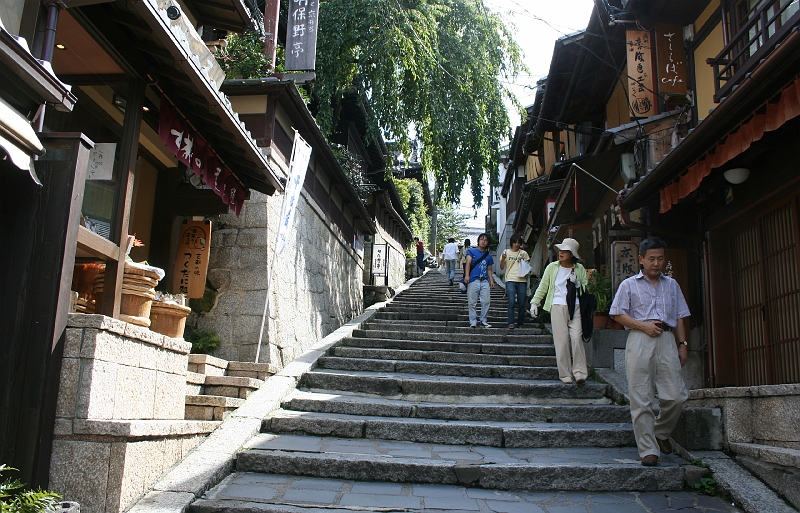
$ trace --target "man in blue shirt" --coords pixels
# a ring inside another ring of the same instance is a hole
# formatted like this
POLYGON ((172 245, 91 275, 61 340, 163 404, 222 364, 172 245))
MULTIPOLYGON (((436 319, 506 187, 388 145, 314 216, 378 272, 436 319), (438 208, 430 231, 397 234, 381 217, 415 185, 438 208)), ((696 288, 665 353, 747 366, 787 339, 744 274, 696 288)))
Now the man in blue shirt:
POLYGON ((480 325, 486 328, 491 327, 487 321, 487 316, 490 304, 490 288, 494 288, 495 284, 492 272, 493 259, 489 252, 489 236, 483 233, 478 236, 477 247, 471 249, 467 252, 464 281, 467 287, 470 327, 476 328, 478 321, 476 313, 476 305, 479 298, 481 303, 480 325))
POLYGON ((642 267, 640 274, 628 278, 621 283, 609 312, 615 320, 630 330, 626 345, 626 372, 629 388, 630 406, 635 437, 643 466, 656 466, 661 453, 669 454, 673 451, 669 438, 679 419, 682 407, 688 396, 680 371, 688 356, 684 319, 690 316, 688 306, 677 282, 660 271, 665 263, 666 243, 658 237, 644 239, 639 247, 639 262, 642 267), (655 390, 659 393, 660 415, 656 418, 652 408, 655 390))

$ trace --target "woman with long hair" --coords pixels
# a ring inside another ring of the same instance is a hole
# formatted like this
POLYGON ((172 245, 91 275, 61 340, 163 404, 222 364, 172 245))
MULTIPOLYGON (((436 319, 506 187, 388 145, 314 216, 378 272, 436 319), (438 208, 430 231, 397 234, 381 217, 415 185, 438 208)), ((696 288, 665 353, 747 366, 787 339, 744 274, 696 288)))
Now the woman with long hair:
POLYGON ((524 323, 525 307, 525 301, 528 277, 519 275, 519 261, 529 261, 530 257, 522 247, 522 239, 520 235, 514 234, 510 239, 510 248, 504 251, 500 260, 500 269, 506 270, 504 278, 506 286, 506 291, 508 298, 508 329, 522 328, 524 323), (515 312, 517 312, 517 320, 515 324, 515 312))
POLYGON ((534 317, 538 316, 538 305, 544 300, 543 308, 550 313, 559 377, 563 383, 572 383, 573 379, 580 385, 584 383, 588 375, 584 346, 582 340, 582 331, 580 309, 576 293, 573 313, 570 317, 570 309, 567 302, 567 285, 570 281, 578 290, 584 290, 587 285, 586 269, 579 262, 579 242, 571 238, 565 238, 562 243, 554 245, 558 250, 558 260, 547 265, 531 304, 531 313, 534 317))

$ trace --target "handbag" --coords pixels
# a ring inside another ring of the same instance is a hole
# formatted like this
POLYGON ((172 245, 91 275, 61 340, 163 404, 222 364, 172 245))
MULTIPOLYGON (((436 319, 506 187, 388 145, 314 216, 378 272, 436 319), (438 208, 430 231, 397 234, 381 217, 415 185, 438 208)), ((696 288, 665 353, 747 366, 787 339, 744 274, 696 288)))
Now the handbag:
POLYGON ((532 269, 528 261, 521 258, 518 262, 518 276, 523 278, 528 276, 532 269))
POLYGON ((593 319, 596 308, 596 297, 592 294, 585 292, 582 287, 578 288, 573 282, 567 280, 567 297, 568 309, 571 309, 570 314, 570 320, 574 317, 575 300, 576 294, 578 299, 578 306, 581 316, 582 338, 584 343, 588 343, 592 337, 594 326, 593 319))
MULTIPOLYGON (((459 282, 459 287, 462 294, 466 294, 467 292, 467 285, 464 281, 463 277, 459 282)), ((481 257, 471 264, 471 267, 476 266, 484 259, 489 255, 489 251, 487 250, 481 257)))

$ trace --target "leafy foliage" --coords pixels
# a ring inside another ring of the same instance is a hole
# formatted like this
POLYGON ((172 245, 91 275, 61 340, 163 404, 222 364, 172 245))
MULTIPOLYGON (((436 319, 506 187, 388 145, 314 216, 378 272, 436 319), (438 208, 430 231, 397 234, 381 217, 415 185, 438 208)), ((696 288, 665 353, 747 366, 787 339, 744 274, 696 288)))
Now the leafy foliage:
MULTIPOLYGON (((335 98, 341 91, 353 88, 369 98, 371 109, 369 114, 389 139, 398 140, 402 151, 408 155, 409 126, 413 125, 423 145, 422 166, 435 175, 440 197, 448 203, 458 203, 461 190, 470 177, 473 198, 479 206, 483 200, 482 178, 485 173, 496 183, 501 142, 508 134, 508 118, 503 98, 514 98, 500 80, 509 80, 523 70, 519 49, 502 20, 485 7, 482 0, 329 0, 320 3, 316 93, 319 98, 335 98)), ((320 101, 317 121, 327 135, 333 131, 334 111, 330 102, 320 101)))
POLYGON ((366 207, 366 200, 371 191, 377 187, 369 183, 363 171, 363 164, 360 156, 348 150, 345 146, 333 143, 329 143, 330 147, 361 201, 366 207))
POLYGON ((606 266, 601 266, 600 269, 591 271, 588 277, 587 292, 595 296, 597 303, 596 312, 609 312, 612 300, 612 285, 608 270, 606 266))
POLYGON ((462 240, 463 243, 462 231, 466 227, 465 222, 470 216, 458 212, 458 209, 451 204, 441 204, 438 206, 437 221, 436 246, 440 251, 447 242, 449 238, 453 238, 457 241, 462 240))
MULTIPOLYGON (((216 56, 218 62, 226 74, 226 79, 243 79, 267 77, 270 73, 267 60, 263 52, 264 48, 264 38, 256 32, 246 32, 241 34, 231 33, 226 37, 226 43, 224 47, 216 56)), ((283 48, 278 48, 278 55, 276 59, 276 72, 283 72, 284 52, 283 48)))
POLYGON ((185 336, 185 340, 192 343, 192 347, 191 352, 197 354, 209 354, 220 346, 222 342, 222 340, 214 330, 198 330, 194 329, 190 330, 187 329, 188 332, 185 336))
MULTIPOLYGON (((429 240, 430 236, 430 220, 424 200, 424 195, 422 185, 417 181, 413 179, 394 179, 395 186, 411 225, 410 227, 413 235, 423 241, 429 240)), ((416 255, 416 249, 412 247, 413 251, 412 257, 416 255)))
MULTIPOLYGON (((54 510, 61 496, 53 492, 42 490, 24 490, 24 484, 17 479, 7 478, 0 482, 0 513, 43 513, 54 510)), ((7 471, 16 469, 9 467, 4 464, 0 464, 0 475, 7 471)))

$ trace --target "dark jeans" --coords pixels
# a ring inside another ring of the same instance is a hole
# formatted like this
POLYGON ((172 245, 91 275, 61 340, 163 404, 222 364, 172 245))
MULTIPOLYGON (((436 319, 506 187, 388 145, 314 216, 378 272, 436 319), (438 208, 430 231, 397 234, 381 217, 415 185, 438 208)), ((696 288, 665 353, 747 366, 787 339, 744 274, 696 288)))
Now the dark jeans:
POLYGON ((425 266, 424 261, 424 253, 418 253, 417 256, 417 266, 420 271, 424 271, 425 266))
POLYGON ((506 281, 506 291, 508 298, 508 325, 514 325, 515 307, 518 315, 518 320, 516 324, 518 328, 522 327, 524 322, 525 306, 525 300, 527 288, 527 282, 520 282, 506 281))

